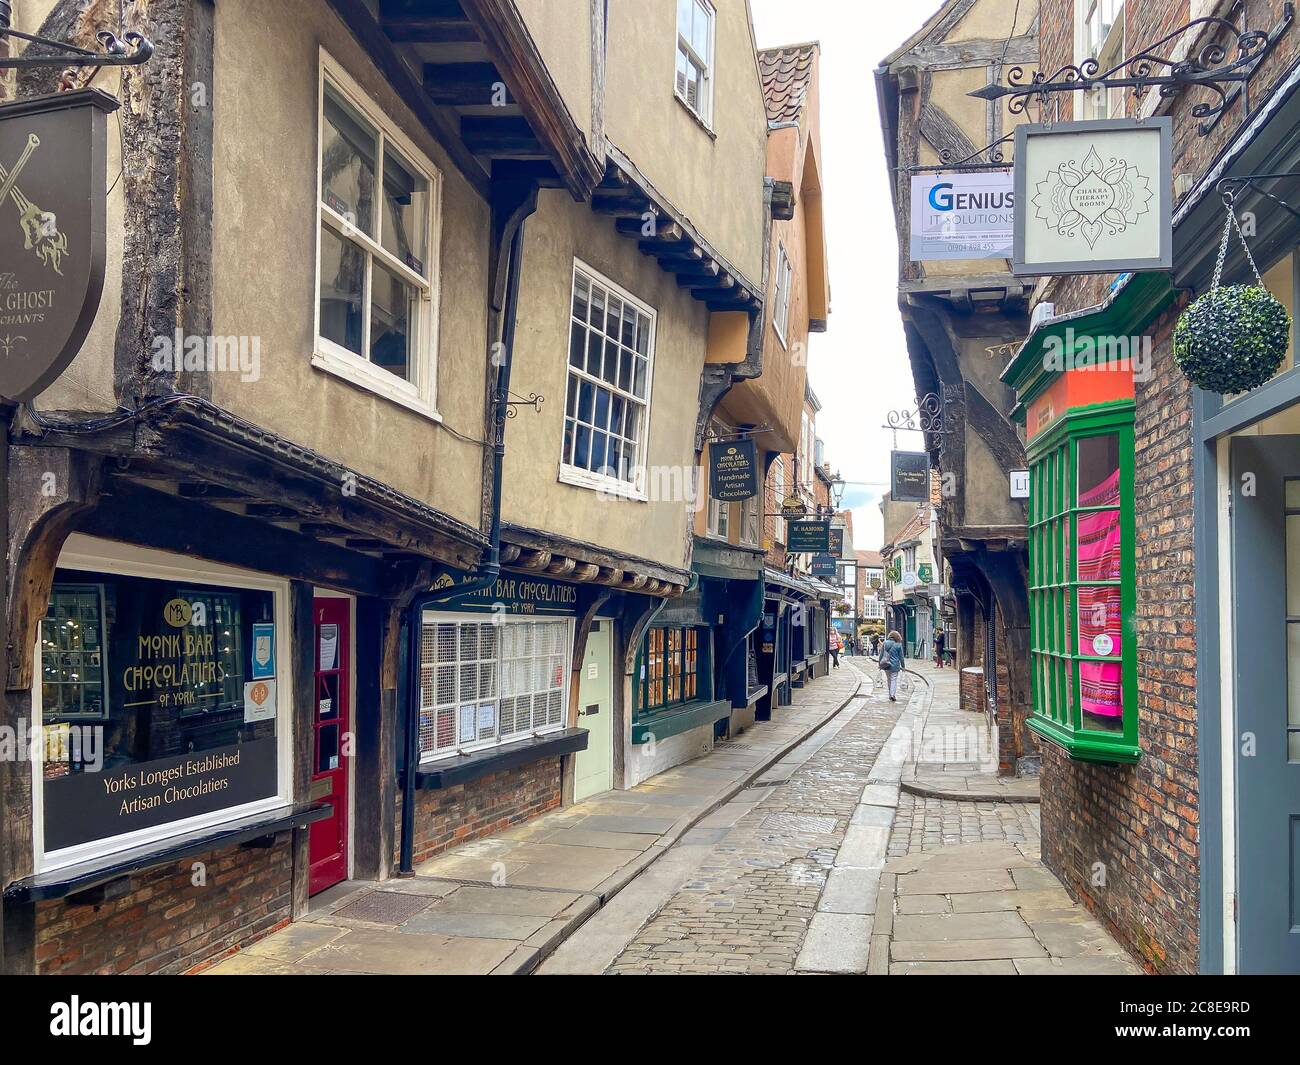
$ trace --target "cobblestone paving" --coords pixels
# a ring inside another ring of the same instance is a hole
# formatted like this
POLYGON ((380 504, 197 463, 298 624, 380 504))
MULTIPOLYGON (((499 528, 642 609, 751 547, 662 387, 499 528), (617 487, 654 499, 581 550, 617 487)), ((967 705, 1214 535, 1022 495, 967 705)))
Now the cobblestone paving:
POLYGON ((919 797, 901 793, 888 849, 888 856, 895 857, 962 843, 1001 842, 1038 844, 1040 839, 1038 804, 973 802, 919 797))
POLYGON ((885 743, 904 703, 891 703, 877 693, 857 698, 808 744, 821 746, 783 783, 748 794, 765 796, 730 829, 697 829, 694 838, 715 830, 719 838, 698 872, 637 934, 609 969, 608 973, 785 973, 793 970, 806 930, 877 753, 885 743))

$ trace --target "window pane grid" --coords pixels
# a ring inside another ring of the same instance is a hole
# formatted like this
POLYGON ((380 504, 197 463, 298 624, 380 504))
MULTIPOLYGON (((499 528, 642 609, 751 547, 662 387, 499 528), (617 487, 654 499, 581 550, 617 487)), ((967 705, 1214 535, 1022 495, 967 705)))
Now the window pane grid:
POLYGON ((569 372, 562 460, 564 464, 634 484, 640 467, 642 434, 649 380, 651 317, 579 270, 575 273, 570 329, 569 372))
POLYGON ((459 621, 425 622, 422 634, 420 671, 420 749, 423 757, 447 753, 467 746, 489 744, 563 725, 568 623, 562 620, 521 622, 459 621))
POLYGON ((324 87, 319 165, 321 194, 318 206, 320 219, 319 334, 321 339, 415 386, 421 376, 419 353, 426 340, 425 312, 431 303, 431 285, 427 277, 433 178, 419 171, 391 143, 383 127, 370 120, 330 81, 324 87))

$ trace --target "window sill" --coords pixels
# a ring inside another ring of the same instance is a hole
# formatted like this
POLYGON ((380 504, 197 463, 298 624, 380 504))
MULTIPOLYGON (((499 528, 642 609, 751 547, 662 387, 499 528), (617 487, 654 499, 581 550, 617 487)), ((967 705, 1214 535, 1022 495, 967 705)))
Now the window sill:
POLYGON ((1038 735, 1062 749, 1075 761, 1112 765, 1133 764, 1140 760, 1141 752, 1140 747, 1128 743, 1121 737, 1109 737, 1096 733, 1076 732, 1034 712, 1027 721, 1029 728, 1038 735))
POLYGON ((696 125, 712 140, 716 142, 717 134, 707 120, 686 101, 682 97, 678 92, 674 89, 674 99, 685 111, 696 125))
POLYGON ((357 388, 403 407, 440 425, 443 419, 436 408, 417 395, 399 387, 395 377, 392 385, 376 375, 387 371, 369 371, 361 369, 352 359, 318 348, 312 355, 311 362, 314 367, 341 379, 357 388))
POLYGON ((652 736, 656 742, 707 724, 729 717, 732 708, 729 700, 694 701, 676 708, 657 711, 634 720, 632 728, 632 745, 640 745, 649 742, 652 736))
POLYGON ((579 728, 569 728, 512 742, 470 754, 442 758, 422 763, 416 768, 416 788, 423 790, 439 790, 466 783, 490 774, 518 767, 548 758, 557 757, 586 749, 588 744, 588 730, 579 728))
POLYGON ((637 489, 628 482, 621 481, 573 466, 561 463, 557 479, 561 483, 598 492, 613 501, 648 502, 647 493, 642 489, 637 489))
MULTIPOLYGON (((254 815, 188 832, 127 850, 34 874, 5 886, 4 901, 8 904, 26 904, 81 895, 116 881, 123 881, 123 892, 114 892, 113 897, 130 890, 128 878, 190 856, 253 842, 289 829, 302 828, 331 815, 330 803, 286 804, 254 815)), ((99 900, 87 897, 86 902, 99 900)))

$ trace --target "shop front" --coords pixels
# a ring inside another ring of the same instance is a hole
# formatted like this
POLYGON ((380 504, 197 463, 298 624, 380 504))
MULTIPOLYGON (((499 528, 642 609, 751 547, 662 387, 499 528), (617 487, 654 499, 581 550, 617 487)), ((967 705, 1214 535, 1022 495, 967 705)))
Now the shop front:
POLYGON ((718 736, 734 736, 754 723, 757 703, 764 693, 758 678, 758 644, 763 602, 763 554, 761 549, 727 545, 706 537, 695 537, 692 569, 697 575, 701 592, 701 621, 713 628, 717 653, 713 671, 713 683, 719 699, 729 700, 731 710, 729 718, 714 725, 718 736))
MULTIPOLYGON (((580 615, 591 599, 590 589, 535 573, 504 571, 493 586, 426 607, 421 613, 418 707, 418 760, 414 782, 413 857, 417 864, 455 845, 530 819, 562 805, 566 774, 580 773, 584 790, 613 772, 610 738, 579 771, 574 756, 589 749, 589 729, 572 725, 571 699, 579 682, 591 701, 578 709, 581 723, 614 716, 608 696, 595 695, 584 679, 595 665, 593 681, 609 677, 608 655, 599 653, 599 638, 591 643, 592 659, 586 662, 586 648, 574 658, 580 615), (587 668, 575 678, 575 666, 587 668)), ((465 575, 443 570, 434 581, 434 590, 461 582, 465 575)))

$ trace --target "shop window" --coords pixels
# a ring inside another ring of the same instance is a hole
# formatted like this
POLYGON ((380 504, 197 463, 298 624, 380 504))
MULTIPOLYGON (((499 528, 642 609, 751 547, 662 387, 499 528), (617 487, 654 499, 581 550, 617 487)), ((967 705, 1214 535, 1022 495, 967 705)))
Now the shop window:
POLYGON ((640 715, 676 707, 699 700, 711 698, 711 687, 706 667, 708 630, 692 627, 655 628, 648 631, 638 655, 636 714, 640 715))
POLYGON ((39 867, 62 865, 228 819, 273 801, 282 801, 280 709, 289 696, 287 681, 276 686, 276 584, 240 588, 65 566, 57 569, 37 648, 38 688, 34 702, 45 730, 37 757, 37 858, 39 867))
POLYGON ((1134 634, 1135 584, 1133 559, 1132 404, 1127 403, 1070 417, 1050 438, 1031 447, 1030 552, 1030 598, 1034 707, 1030 726, 1080 759, 1104 762, 1135 761, 1138 756, 1134 634))
POLYGON ((653 310, 607 280, 575 264, 572 293, 568 376, 560 478, 568 483, 644 497, 644 475, 655 318, 653 310))
POLYGON ((422 759, 485 748, 564 726, 571 624, 563 619, 540 621, 459 618, 426 613, 422 632, 419 741, 422 759))
POLYGON ((435 277, 438 240, 439 172, 333 60, 322 59, 320 118, 316 364, 406 405, 431 412, 435 401, 436 295, 435 277))

